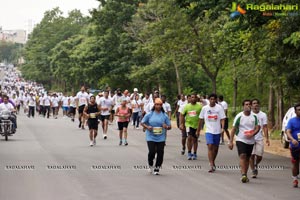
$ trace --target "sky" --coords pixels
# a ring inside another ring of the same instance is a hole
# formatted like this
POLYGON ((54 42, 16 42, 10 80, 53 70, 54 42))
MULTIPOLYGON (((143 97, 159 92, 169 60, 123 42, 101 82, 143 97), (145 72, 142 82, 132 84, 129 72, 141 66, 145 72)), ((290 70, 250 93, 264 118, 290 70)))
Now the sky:
POLYGON ((74 9, 78 9, 85 15, 89 15, 89 10, 98 7, 99 3, 97 0, 0 0, 0 26, 4 30, 8 30, 21 29, 28 30, 30 22, 31 21, 36 24, 40 22, 44 15, 45 11, 51 10, 52 8, 59 7, 61 11, 63 11, 64 15, 67 16, 68 12, 74 9))

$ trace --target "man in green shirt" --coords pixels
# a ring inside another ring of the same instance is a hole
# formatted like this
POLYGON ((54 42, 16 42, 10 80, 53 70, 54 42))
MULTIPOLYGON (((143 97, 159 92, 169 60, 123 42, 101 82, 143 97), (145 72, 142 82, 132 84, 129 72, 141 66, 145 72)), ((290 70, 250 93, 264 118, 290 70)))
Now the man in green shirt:
POLYGON ((180 114, 180 129, 182 130, 186 130, 188 134, 188 139, 187 143, 188 151, 188 160, 196 160, 197 158, 198 136, 197 138, 196 132, 198 127, 199 117, 202 107, 198 102, 197 104, 197 95, 192 93, 191 98, 191 103, 186 104, 181 113, 180 114), (192 147, 194 151, 192 155, 192 147))

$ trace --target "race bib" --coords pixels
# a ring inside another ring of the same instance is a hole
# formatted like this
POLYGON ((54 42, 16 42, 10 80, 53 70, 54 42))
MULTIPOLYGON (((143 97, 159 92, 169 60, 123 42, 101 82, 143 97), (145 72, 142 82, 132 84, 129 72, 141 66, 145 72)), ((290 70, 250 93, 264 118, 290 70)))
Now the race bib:
POLYGON ((211 121, 217 121, 218 117, 217 115, 208 115, 208 120, 211 121))
POLYGON ((254 132, 254 130, 245 130, 244 133, 244 135, 252 135, 254 132))
POLYGON ((197 116, 197 115, 196 111, 189 111, 188 114, 188 116, 193 117, 197 116))
POLYGON ((96 118, 96 113, 90 113, 90 118, 96 118))
POLYGON ((159 135, 162 134, 162 127, 153 127, 153 132, 155 135, 159 135))

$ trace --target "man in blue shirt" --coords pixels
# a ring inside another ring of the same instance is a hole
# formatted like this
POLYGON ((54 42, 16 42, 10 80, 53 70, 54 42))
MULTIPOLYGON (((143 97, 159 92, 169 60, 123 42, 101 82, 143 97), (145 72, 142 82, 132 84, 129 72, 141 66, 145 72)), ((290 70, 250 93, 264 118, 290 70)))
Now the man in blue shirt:
POLYGON ((288 122, 288 123, 286 127, 286 131, 287 135, 290 140, 290 147, 292 158, 292 162, 293 166, 292 169, 293 181, 293 185, 294 187, 298 187, 298 183, 299 167, 300 147, 299 140, 300 142, 300 103, 299 103, 294 106, 296 117, 291 118, 288 122))

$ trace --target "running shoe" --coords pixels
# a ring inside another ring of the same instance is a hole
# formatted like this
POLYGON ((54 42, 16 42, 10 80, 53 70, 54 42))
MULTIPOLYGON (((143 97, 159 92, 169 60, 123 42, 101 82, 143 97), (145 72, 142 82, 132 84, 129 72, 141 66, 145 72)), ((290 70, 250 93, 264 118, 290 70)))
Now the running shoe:
POLYGON ((78 127, 81 128, 81 124, 82 124, 80 120, 79 125, 78 127))
POLYGON ((126 146, 128 146, 128 142, 126 140, 124 144, 126 146))
POLYGON ((220 145, 224 145, 225 143, 226 142, 222 141, 221 140, 220 145))
POLYGON ((104 137, 102 138, 107 139, 107 135, 106 134, 102 136, 104 137))
POLYGON ((207 172, 212 173, 216 171, 216 167, 214 166, 212 166, 210 170, 207 172))
POLYGON ((192 160, 193 156, 193 154, 192 153, 188 153, 188 160, 192 160))
POLYGON ((246 175, 242 175, 241 180, 242 183, 246 183, 250 181, 249 180, 247 176, 246 175))
POLYGON ((122 141, 121 142, 120 140, 119 145, 122 145, 122 141))
POLYGON ((184 155, 185 153, 185 149, 184 147, 181 151, 181 155, 184 155))
POLYGON ((93 146, 94 145, 94 141, 90 141, 90 146, 93 146))
POLYGON ((193 154, 192 156, 192 160, 197 160, 197 154, 193 154))
POLYGON ((154 170, 153 166, 149 166, 148 171, 151 175, 152 174, 154 173, 153 169, 154 170))
POLYGON ((252 172, 252 178, 256 178, 258 174, 258 170, 256 169, 255 168, 252 172))
POLYGON ((74 122, 75 121, 72 117, 71 121, 74 122))
POLYGON ((159 168, 156 167, 153 172, 154 175, 159 175, 159 168))
POLYGON ((294 180, 293 183, 293 187, 296 188, 298 187, 298 180, 294 180))
POLYGON ((136 127, 137 131, 139 128, 140 127, 136 127))

